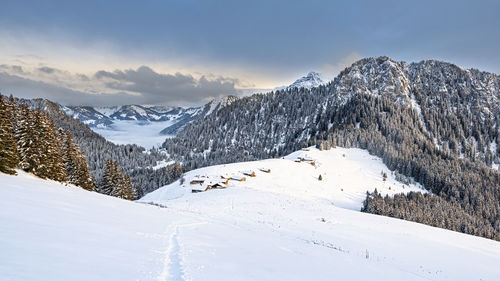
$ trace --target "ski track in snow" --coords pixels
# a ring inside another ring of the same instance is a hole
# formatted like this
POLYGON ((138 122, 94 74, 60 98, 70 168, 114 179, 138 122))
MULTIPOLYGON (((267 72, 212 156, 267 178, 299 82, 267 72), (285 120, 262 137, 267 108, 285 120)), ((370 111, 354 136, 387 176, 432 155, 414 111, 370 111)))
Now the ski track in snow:
POLYGON ((178 240, 178 226, 176 228, 170 239, 171 245, 170 244, 168 259, 170 260, 168 269, 169 275, 169 281, 184 281, 184 270, 181 261, 180 246, 178 240))
POLYGON ((183 266, 181 262, 180 246, 178 240, 178 232, 179 225, 176 225, 172 232, 169 236, 169 245, 165 253, 163 266, 163 270, 159 277, 158 276, 158 281, 184 281, 184 271, 183 266))
POLYGON ((185 274, 183 265, 182 260, 183 259, 181 246, 178 239, 179 233, 179 227, 187 227, 201 225, 208 223, 206 222, 201 222, 197 223, 193 223, 183 224, 174 223, 175 227, 171 234, 169 236, 169 244, 168 248, 165 253, 163 270, 158 279, 160 281, 185 281, 185 274))

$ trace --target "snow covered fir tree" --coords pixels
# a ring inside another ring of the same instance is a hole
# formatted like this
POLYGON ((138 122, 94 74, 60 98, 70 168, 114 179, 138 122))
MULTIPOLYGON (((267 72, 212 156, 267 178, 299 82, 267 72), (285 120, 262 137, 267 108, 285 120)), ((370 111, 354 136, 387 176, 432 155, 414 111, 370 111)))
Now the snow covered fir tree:
POLYGON ((120 198, 130 200, 136 199, 136 195, 135 191, 132 187, 131 181, 129 176, 125 174, 119 169, 118 164, 114 161, 109 158, 106 162, 106 164, 102 178, 98 188, 98 192, 120 198))
POLYGON ((173 163, 162 167, 152 168, 160 162, 166 162, 168 157, 164 152, 158 149, 147 150, 137 145, 118 145, 111 142, 95 132, 87 125, 65 113, 57 103, 44 99, 34 99, 32 100, 21 100, 22 103, 27 103, 31 109, 39 109, 45 113, 53 120, 57 127, 65 131, 70 131, 76 145, 77 144, 87 160, 88 167, 90 175, 99 180, 102 176, 108 159, 114 160, 125 173, 130 176, 133 187, 139 197, 160 187, 176 180, 186 169, 178 163, 173 163))
MULTIPOLYGON (((12 96, 8 99, 0 94, 0 171, 10 174, 16 174, 15 169, 18 168, 42 178, 73 184, 90 191, 97 190, 109 195, 129 200, 136 199, 136 192, 131 183, 130 177, 122 173, 119 169, 116 162, 109 160, 108 162, 112 163, 113 181, 109 182, 103 179, 104 189, 90 174, 86 158, 74 140, 70 130, 64 132, 61 128, 57 129, 52 118, 45 114, 38 108, 33 110, 29 108, 27 103, 17 101, 12 96), (103 192, 107 188, 111 188, 109 193, 103 192)), ((102 177, 108 176, 106 172, 102 177)))
POLYGON ((15 174, 15 169, 19 162, 19 158, 16 141, 14 135, 14 123, 12 117, 14 108, 12 108, 11 104, 4 101, 3 96, 0 96, 0 171, 4 173, 15 174))
POLYGON ((62 152, 63 150, 63 162, 65 163, 67 174, 67 179, 68 183, 74 184, 83 188, 90 191, 94 191, 94 185, 91 179, 88 169, 87 162, 83 154, 78 146, 73 142, 73 138, 69 130, 64 133, 61 129, 59 133, 63 141, 62 152))

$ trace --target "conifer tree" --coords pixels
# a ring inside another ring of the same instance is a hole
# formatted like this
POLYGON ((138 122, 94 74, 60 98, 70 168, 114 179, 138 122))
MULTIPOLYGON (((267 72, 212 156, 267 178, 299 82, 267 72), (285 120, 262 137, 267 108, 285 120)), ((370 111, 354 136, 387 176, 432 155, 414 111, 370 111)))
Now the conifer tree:
POLYGON ((98 192, 99 189, 99 185, 97 180, 95 176, 93 175, 91 175, 91 181, 92 187, 92 191, 94 191, 98 192))
POLYGON ((36 138, 34 145, 33 155, 31 155, 37 164, 33 166, 33 173, 39 177, 52 179, 58 181, 66 181, 66 174, 62 157, 61 144, 57 131, 52 121, 38 109, 34 112, 34 127, 31 128, 32 133, 36 138))
POLYGON ((94 186, 90 177, 86 160, 84 156, 77 145, 73 142, 73 138, 69 130, 64 133, 60 134, 63 139, 62 153, 63 151, 63 161, 65 165, 67 177, 67 181, 72 184, 79 186, 87 190, 92 191, 94 190, 94 186))
POLYGON ((44 153, 48 161, 49 169, 49 173, 48 178, 58 181, 66 181, 67 179, 66 171, 63 159, 62 143, 61 136, 59 135, 54 123, 48 116, 44 114, 43 118, 45 125, 44 136, 48 141, 48 145, 44 147, 44 153))
POLYGON ((2 96, 0 96, 0 172, 11 174, 15 174, 15 169, 19 161, 17 149, 17 145, 15 141, 14 134, 14 129, 12 121, 12 111, 10 107, 4 100, 2 96))
POLYGON ((128 199, 128 189, 126 185, 126 176, 118 170, 117 171, 117 177, 118 181, 116 185, 115 186, 114 185, 111 193, 111 197, 112 196, 124 199, 128 199))
POLYGON ((27 172, 34 172, 36 167, 39 165, 39 158, 35 156, 37 156, 37 145, 39 138, 39 134, 36 133, 35 122, 35 117, 34 113, 30 110, 26 104, 19 105, 19 114, 17 114, 17 120, 15 128, 15 137, 17 145, 20 160, 19 167, 27 172))
POLYGON ((128 200, 132 200, 136 198, 136 193, 132 186, 132 184, 129 176, 125 174, 119 169, 118 164, 114 161, 108 158, 102 179, 98 191, 101 193, 128 200))
POLYGON ((106 163, 101 181, 99 185, 98 192, 103 194, 110 195, 113 190, 114 186, 116 186, 118 182, 117 175, 116 162, 110 159, 109 158, 106 162, 106 163))
POLYGON ((124 173, 124 185, 126 192, 125 191, 126 197, 123 199, 130 200, 134 200, 137 198, 137 194, 135 190, 132 186, 131 180, 129 175, 125 175, 124 173))

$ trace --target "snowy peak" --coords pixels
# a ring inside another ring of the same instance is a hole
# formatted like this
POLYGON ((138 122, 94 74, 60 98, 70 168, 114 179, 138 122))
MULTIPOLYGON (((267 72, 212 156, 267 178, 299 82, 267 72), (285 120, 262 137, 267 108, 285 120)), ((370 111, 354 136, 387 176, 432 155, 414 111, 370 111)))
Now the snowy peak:
POLYGON ((336 89, 340 96, 346 95, 359 94, 385 95, 389 94, 404 95, 409 95, 411 84, 405 71, 407 66, 404 62, 397 62, 389 58, 389 57, 366 58, 356 62, 352 65, 341 72, 338 77, 334 80, 336 89))
POLYGON ((280 90, 286 90, 294 88, 303 88, 310 89, 316 87, 320 85, 325 84, 325 81, 323 81, 320 74, 316 72, 312 71, 307 74, 307 75, 300 78, 288 86, 284 86, 278 87, 274 89, 275 91, 280 90))
POLYGON ((151 122, 169 122, 169 126, 164 130, 170 134, 175 134, 181 127, 197 118, 202 116, 203 107, 184 108, 180 107, 164 106, 130 105, 103 107, 79 106, 61 106, 61 109, 68 115, 73 117, 94 128, 113 128, 115 121, 136 121, 140 124, 147 124, 151 122))
POLYGON ((83 106, 75 107, 71 106, 69 107, 65 106, 61 106, 61 108, 67 115, 71 116, 92 127, 97 127, 108 126, 113 123, 110 117, 104 114, 92 107, 88 106, 83 106))
POLYGON ((320 85, 325 83, 322 79, 320 74, 316 72, 312 71, 305 76, 298 79, 293 83, 286 88, 305 88, 309 89, 320 85))
POLYGON ((127 120, 146 121, 150 122, 159 121, 165 121, 172 120, 178 118, 180 113, 184 110, 178 106, 178 108, 172 107, 150 107, 138 105, 127 105, 120 107, 117 111, 110 115, 111 118, 119 120, 127 120))

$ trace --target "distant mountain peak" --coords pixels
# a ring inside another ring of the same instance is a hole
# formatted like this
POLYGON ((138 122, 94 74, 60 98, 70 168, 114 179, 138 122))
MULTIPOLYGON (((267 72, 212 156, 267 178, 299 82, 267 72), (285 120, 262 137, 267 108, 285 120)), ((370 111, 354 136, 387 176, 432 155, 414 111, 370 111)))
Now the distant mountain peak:
POLYGON ((313 71, 310 71, 307 75, 302 77, 298 79, 288 86, 283 86, 275 88, 274 90, 280 90, 296 88, 306 88, 308 89, 316 87, 322 84, 325 84, 325 81, 321 78, 321 74, 317 72, 313 71))
POLYGON ((319 86, 320 85, 325 83, 318 72, 310 71, 307 75, 302 77, 298 79, 293 83, 287 87, 288 89, 293 88, 308 88, 308 89, 319 86))

